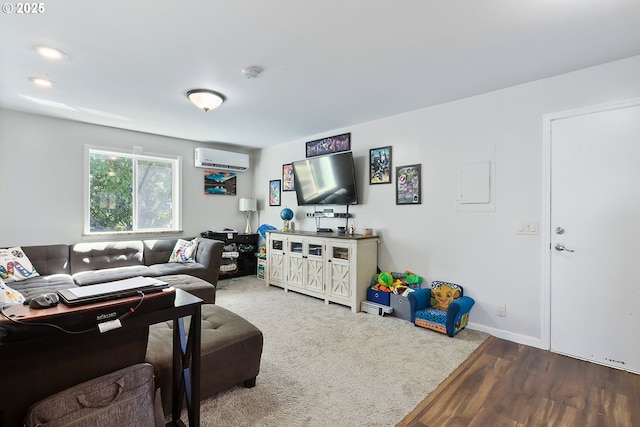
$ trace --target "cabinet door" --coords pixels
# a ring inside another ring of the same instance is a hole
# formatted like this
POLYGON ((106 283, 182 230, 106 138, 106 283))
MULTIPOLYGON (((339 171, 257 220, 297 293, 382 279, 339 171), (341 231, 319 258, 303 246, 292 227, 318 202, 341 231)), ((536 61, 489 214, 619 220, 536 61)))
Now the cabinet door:
POLYGON ((257 258, 255 254, 258 249, 258 234, 238 234, 235 240, 239 257, 237 258, 238 270, 237 276, 255 275, 257 271, 257 258))
POLYGON ((351 260, 352 250, 351 245, 343 243, 332 242, 328 244, 328 263, 329 269, 328 273, 329 297, 334 299, 343 300, 348 300, 351 295, 351 260))
POLYGON ((305 251, 304 247, 305 243, 301 237, 293 236, 286 239, 287 267, 287 288, 304 288, 305 280, 304 271, 305 251))
POLYGON ((324 241, 318 240, 308 240, 306 246, 306 262, 304 275, 306 280, 305 287, 310 291, 324 294, 325 289, 324 282, 324 267, 325 261, 324 250, 325 246, 324 241))
POLYGON ((267 267, 268 275, 268 284, 274 282, 281 285, 285 279, 285 261, 284 250, 285 240, 277 235, 269 236, 269 244, 267 249, 268 253, 267 255, 268 263, 267 267))

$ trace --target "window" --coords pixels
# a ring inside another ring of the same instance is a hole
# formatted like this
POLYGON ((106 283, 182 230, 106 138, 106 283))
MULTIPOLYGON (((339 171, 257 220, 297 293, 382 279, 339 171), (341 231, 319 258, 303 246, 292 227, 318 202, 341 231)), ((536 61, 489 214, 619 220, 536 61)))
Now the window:
POLYGON ((180 158, 127 153, 86 146, 87 177, 86 182, 88 199, 85 205, 85 234, 109 233, 137 233, 179 231, 181 227, 180 218, 180 196, 179 192, 180 158))

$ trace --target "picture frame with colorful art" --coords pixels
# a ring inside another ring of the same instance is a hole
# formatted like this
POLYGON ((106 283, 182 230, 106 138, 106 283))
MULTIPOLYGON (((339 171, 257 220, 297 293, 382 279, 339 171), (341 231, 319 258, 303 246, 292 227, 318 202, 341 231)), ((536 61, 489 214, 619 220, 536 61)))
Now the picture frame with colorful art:
POLYGON ((269 206, 281 206, 281 179, 275 180, 269 180, 269 206))
POLYGON ((415 165, 400 166, 396 168, 396 205, 412 205, 421 204, 421 164, 413 164, 415 165))
POLYGON ((340 135, 324 138, 312 141, 306 142, 306 158, 322 155, 346 151, 351 151, 351 133, 346 133, 340 135))
POLYGON ((204 195, 228 195, 235 196, 237 191, 237 174, 234 172, 204 169, 204 195))
POLYGON ((369 185, 380 184, 390 184, 392 181, 391 177, 392 173, 392 153, 391 146, 384 147, 374 148, 369 150, 369 185))
POLYGON ((294 177, 293 168, 291 163, 287 164, 283 164, 282 169, 283 176, 282 181, 282 191, 295 191, 294 177))

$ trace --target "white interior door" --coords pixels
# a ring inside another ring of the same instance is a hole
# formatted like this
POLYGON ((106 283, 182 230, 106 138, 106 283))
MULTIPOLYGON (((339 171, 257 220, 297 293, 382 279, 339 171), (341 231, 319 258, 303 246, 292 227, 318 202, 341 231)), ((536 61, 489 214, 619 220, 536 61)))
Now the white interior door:
POLYGON ((551 124, 550 165, 551 192, 550 253, 550 342, 552 351, 637 373, 640 373, 640 289, 640 104, 553 120, 551 124))

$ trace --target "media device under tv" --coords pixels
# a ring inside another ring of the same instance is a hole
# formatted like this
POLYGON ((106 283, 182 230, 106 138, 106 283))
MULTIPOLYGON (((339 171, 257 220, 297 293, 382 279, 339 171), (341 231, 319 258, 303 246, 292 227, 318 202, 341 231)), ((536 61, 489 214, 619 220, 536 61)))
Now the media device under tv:
POLYGON ((357 204, 357 197, 355 173, 352 151, 312 157, 292 162, 295 187, 298 205, 352 205, 357 204))

